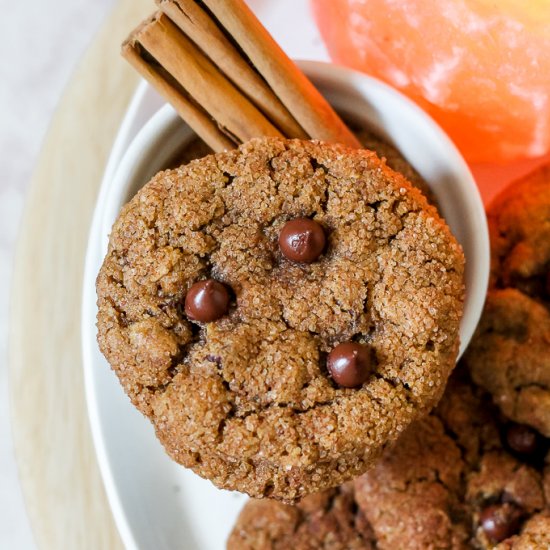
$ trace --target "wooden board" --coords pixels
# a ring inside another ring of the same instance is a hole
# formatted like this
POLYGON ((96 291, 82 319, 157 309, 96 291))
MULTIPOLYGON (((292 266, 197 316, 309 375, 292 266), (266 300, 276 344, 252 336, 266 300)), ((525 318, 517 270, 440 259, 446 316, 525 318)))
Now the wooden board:
POLYGON ((16 256, 12 294, 9 346, 11 408, 16 456, 27 509, 38 548, 52 550, 118 549, 122 547, 103 488, 92 443, 85 402, 80 345, 80 306, 84 256, 92 213, 105 164, 117 130, 138 79, 134 73, 119 56, 120 43, 131 28, 155 8, 153 0, 120 0, 76 70, 53 119, 34 175, 26 206, 16 256))

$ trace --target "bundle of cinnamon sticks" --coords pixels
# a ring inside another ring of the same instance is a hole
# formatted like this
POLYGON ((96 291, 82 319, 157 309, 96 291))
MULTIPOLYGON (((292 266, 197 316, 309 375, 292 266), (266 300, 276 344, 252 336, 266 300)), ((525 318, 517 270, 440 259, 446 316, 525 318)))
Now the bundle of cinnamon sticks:
POLYGON ((254 137, 273 136, 340 142, 353 147, 360 147, 359 142, 319 92, 288 56, 282 50, 242 0, 157 0, 158 11, 136 28, 122 46, 123 56, 171 103, 178 113, 215 152, 230 149, 254 137))

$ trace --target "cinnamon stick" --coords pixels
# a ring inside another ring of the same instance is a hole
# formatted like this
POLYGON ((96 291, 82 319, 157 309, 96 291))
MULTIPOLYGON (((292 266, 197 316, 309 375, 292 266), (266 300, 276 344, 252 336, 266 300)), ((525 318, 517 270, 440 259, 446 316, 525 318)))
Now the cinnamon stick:
POLYGON ((251 11, 243 0, 202 0, 218 21, 240 46, 255 67, 288 110, 312 138, 333 142, 338 142, 357 148, 361 147, 360 143, 314 86, 287 55, 283 51, 251 11))
MULTIPOLYGON (((276 137, 283 136, 256 107, 238 91, 235 87, 197 47, 170 20, 163 12, 157 12, 153 17, 133 32, 127 43, 138 44, 162 66, 189 95, 197 103, 216 121, 222 132, 230 136, 234 142, 245 142, 257 136, 276 137)), ((206 142, 213 148, 213 144, 206 142)), ((215 150, 219 150, 217 145, 215 150)))
POLYGON ((185 120, 198 136, 214 150, 218 152, 234 148, 237 144, 223 134, 215 122, 199 106, 186 96, 184 90, 179 87, 175 81, 169 77, 163 69, 157 64, 145 59, 138 44, 127 40, 122 47, 122 53, 125 58, 175 109, 181 118, 185 120))
POLYGON ((309 137, 265 82, 247 62, 238 50, 218 26, 216 21, 194 0, 156 0, 158 6, 210 59, 267 117, 286 137, 305 139, 309 137))

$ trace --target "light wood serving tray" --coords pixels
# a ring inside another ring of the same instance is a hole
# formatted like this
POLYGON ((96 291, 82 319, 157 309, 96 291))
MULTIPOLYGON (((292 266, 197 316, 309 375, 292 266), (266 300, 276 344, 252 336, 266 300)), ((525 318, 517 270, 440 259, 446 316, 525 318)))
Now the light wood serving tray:
POLYGON ((103 550, 122 548, 104 491, 93 449, 85 402, 80 345, 80 310, 83 264, 92 213, 105 164, 119 125, 139 78, 118 55, 120 44, 128 32, 155 7, 151 0, 120 0, 100 31, 72 77, 50 126, 33 178, 25 209, 14 269, 11 305, 9 348, 11 415, 19 474, 35 539, 40 549, 103 550))

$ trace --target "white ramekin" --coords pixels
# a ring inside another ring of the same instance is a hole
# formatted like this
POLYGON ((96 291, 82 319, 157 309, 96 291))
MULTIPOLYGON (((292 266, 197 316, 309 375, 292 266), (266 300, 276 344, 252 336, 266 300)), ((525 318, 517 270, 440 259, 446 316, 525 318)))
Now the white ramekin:
MULTIPOLYGON (((86 260, 83 294, 82 323, 83 358, 89 417, 99 465, 113 514, 126 548, 133 550, 168 550, 175 547, 196 548, 222 548, 246 496, 220 490, 169 459, 155 437, 153 428, 130 403, 97 347, 95 322, 97 310, 94 282, 107 248, 108 235, 121 207, 156 172, 165 167, 193 134, 168 105, 163 107, 141 127, 158 102, 158 97, 142 84, 136 94, 122 125, 107 168, 94 214, 86 260), (128 138, 142 127, 123 154, 128 138)), ((489 267, 488 231, 482 202, 472 177, 460 155, 445 134, 423 111, 397 92, 382 83, 356 72, 321 63, 303 62, 302 68, 336 108, 352 116, 394 144, 429 183, 440 205, 442 213, 464 249, 466 257, 466 305, 461 327, 461 353, 470 339, 482 310, 488 281, 489 267)))

